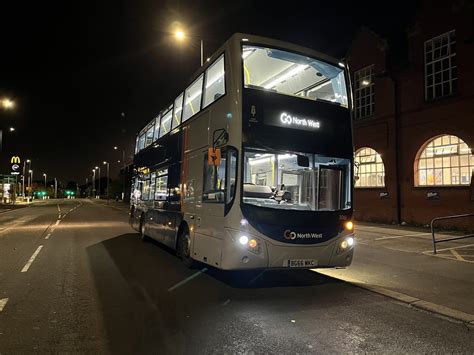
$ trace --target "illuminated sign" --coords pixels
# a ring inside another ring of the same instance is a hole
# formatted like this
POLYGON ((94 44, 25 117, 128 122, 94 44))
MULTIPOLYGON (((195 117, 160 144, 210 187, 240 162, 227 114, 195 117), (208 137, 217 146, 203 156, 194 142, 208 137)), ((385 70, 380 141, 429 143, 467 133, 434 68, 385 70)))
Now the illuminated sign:
POLYGON ((316 120, 304 118, 300 118, 296 116, 284 112, 280 114, 280 122, 284 125, 292 126, 295 128, 305 127, 306 128, 312 128, 316 129, 320 128, 320 122, 316 120))
POLYGON ((12 170, 11 173, 13 175, 19 175, 20 173, 20 166, 21 160, 19 156, 12 156, 10 160, 11 164, 12 164, 11 169, 12 170))
POLYGON ((285 230, 283 233, 284 238, 288 240, 303 239, 321 239, 323 238, 323 234, 321 233, 307 232, 304 233, 296 232, 289 230, 285 230))
POLYGON ((11 159, 11 164, 20 164, 21 162, 20 157, 18 156, 12 156, 11 159))
POLYGON ((264 111, 264 122, 268 125, 280 127, 300 130, 304 130, 313 132, 317 131, 321 128, 321 124, 320 120, 313 118, 303 114, 296 114, 292 112, 276 110, 269 109, 264 111))
POLYGON ((141 174, 146 175, 150 173, 150 169, 146 167, 138 167, 137 171, 141 174))

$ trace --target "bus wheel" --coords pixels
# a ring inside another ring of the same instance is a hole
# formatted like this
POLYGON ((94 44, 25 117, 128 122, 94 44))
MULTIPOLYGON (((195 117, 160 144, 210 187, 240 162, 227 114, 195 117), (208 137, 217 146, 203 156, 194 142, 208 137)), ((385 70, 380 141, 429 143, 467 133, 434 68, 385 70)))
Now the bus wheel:
POLYGON ((141 216, 140 221, 139 230, 140 234, 140 238, 142 241, 146 241, 148 237, 146 236, 145 231, 145 220, 144 216, 141 216))
POLYGON ((177 253, 178 257, 180 257, 185 266, 189 268, 192 268, 194 264, 194 260, 191 257, 191 243, 190 236, 189 232, 187 228, 183 228, 183 229, 179 235, 178 240, 177 249, 177 253))

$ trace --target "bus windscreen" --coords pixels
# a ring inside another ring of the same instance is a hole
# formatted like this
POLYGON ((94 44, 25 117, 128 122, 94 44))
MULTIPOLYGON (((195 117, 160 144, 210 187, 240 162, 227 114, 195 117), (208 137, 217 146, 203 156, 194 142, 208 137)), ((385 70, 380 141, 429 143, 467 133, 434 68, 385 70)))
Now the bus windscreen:
POLYGON ((243 202, 261 207, 296 210, 317 211, 338 211, 350 208, 351 204, 350 182, 351 176, 350 163, 349 159, 341 159, 313 154, 289 153, 279 154, 275 152, 252 150, 246 150, 244 156, 243 202), (300 165, 303 160, 310 164, 300 165), (307 159, 298 159, 302 157, 307 159))
POLYGON ((282 50, 250 45, 244 45, 242 49, 244 83, 245 87, 271 91, 283 94, 301 97, 314 100, 320 100, 335 103, 345 107, 348 107, 347 93, 343 69, 316 59, 282 50))

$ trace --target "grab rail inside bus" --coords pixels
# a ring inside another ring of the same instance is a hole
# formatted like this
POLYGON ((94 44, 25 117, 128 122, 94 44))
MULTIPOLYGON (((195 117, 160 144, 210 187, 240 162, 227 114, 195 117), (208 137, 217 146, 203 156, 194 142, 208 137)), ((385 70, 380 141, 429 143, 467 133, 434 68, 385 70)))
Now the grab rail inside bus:
POLYGON ((439 243, 450 241, 463 239, 470 238, 474 237, 474 234, 471 234, 460 236, 445 238, 438 240, 436 240, 434 226, 436 222, 443 220, 474 217, 474 214, 462 214, 458 215, 453 215, 449 216, 437 217, 433 219, 432 220, 430 224, 431 228, 432 239, 433 245, 433 254, 437 254, 437 251, 436 244, 439 243))

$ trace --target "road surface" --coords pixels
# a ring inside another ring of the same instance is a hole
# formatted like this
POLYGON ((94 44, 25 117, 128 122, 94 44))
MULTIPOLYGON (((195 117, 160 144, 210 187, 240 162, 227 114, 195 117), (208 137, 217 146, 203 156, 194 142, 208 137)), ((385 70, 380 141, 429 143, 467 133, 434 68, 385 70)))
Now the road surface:
POLYGON ((474 352, 474 330, 465 326, 410 307, 406 305, 312 271, 223 272, 210 268, 186 269, 170 251, 153 242, 141 242, 137 233, 128 226, 126 209, 80 199, 76 200, 47 201, 34 206, 0 214, 0 354, 76 352, 127 354, 136 353, 217 353, 349 353, 382 352, 387 353, 474 352))

